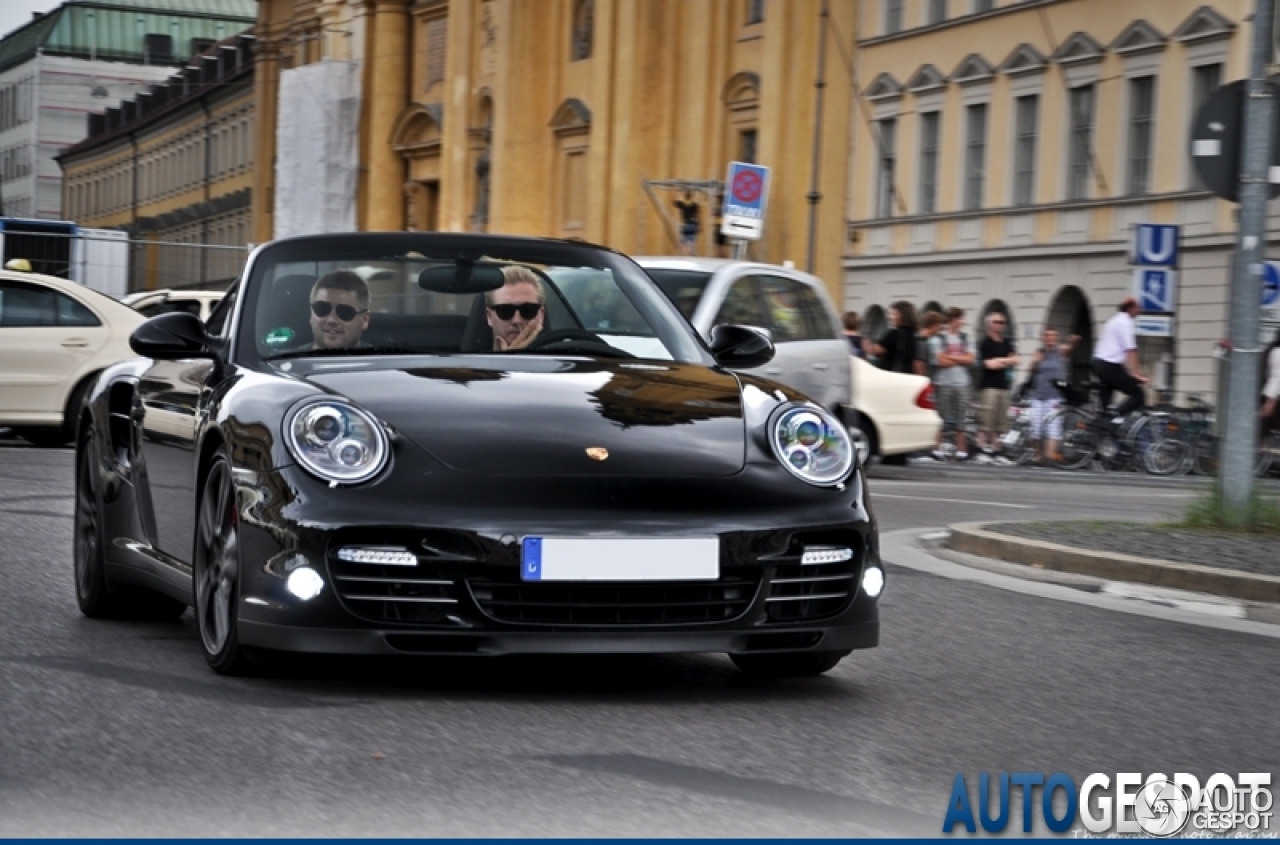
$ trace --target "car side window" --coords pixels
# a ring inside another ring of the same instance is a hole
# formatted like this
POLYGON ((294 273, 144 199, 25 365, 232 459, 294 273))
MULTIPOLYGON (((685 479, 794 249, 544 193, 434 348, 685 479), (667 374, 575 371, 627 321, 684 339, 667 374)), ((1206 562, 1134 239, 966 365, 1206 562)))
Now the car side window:
POLYGON ((26 327, 55 326, 58 321, 58 310, 54 292, 38 286, 13 282, 0 282, 0 327, 26 327))
POLYGON ((101 321, 86 306, 67 295, 57 294, 58 325, 69 326, 96 326, 101 325, 101 321))
POLYGON ((760 310, 753 277, 748 276, 736 279, 726 293, 713 324, 727 324, 766 327, 770 325, 760 310))
POLYGON ((813 330, 801 296, 804 286, 796 281, 782 277, 765 275, 758 277, 766 304, 768 321, 766 325, 770 330, 775 342, 795 341, 813 338, 813 330))
POLYGON ((797 296, 800 309, 805 315, 811 338, 827 340, 834 339, 840 339, 833 324, 833 318, 819 294, 810 286, 803 284, 798 284, 797 296))
POLYGON ((206 323, 206 330, 210 335, 221 336, 225 334, 226 323, 234 305, 238 292, 238 285, 230 290, 215 306, 206 323))

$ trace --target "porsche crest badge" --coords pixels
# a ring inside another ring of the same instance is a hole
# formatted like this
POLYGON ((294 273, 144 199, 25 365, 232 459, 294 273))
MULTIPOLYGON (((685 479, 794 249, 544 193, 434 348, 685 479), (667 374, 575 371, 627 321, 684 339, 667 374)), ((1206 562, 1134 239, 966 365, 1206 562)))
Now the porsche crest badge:
POLYGON ((607 449, 602 447, 587 447, 585 450, 587 455, 592 459, 596 461, 604 461, 609 457, 609 453, 607 449))

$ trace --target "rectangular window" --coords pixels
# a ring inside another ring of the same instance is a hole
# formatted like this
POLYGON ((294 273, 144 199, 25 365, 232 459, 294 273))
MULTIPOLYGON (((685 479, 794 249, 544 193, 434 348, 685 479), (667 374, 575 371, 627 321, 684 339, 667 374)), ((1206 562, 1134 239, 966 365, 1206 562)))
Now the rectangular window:
POLYGON ((885 0, 885 19, 884 34, 893 34, 901 31, 903 27, 903 0, 885 0))
POLYGON ((746 0, 746 7, 745 24, 752 24, 764 22, 764 0, 746 0))
POLYGON ((979 13, 989 11, 995 8, 995 0, 974 0, 973 7, 973 13, 979 13))
POLYGON ((927 23, 932 24, 940 23, 946 20, 947 16, 947 0, 928 0, 927 23))
MULTIPOLYGON (((1221 85, 1223 66, 1219 63, 1196 66, 1192 70, 1193 118, 1212 93, 1221 85)), ((1193 167, 1192 172, 1192 188, 1203 190, 1207 188, 1193 167)))
POLYGON ((744 130, 739 133, 739 156, 738 160, 747 163, 757 163, 757 153, 758 135, 757 130, 753 129, 744 130))
POLYGON ((985 183, 985 169, 987 146, 987 104, 975 104, 967 107, 966 112, 967 122, 966 135, 964 210, 972 210, 982 208, 985 183))
POLYGON ((877 121, 877 153, 878 157, 876 206, 875 215, 881 218, 892 217, 896 192, 895 180, 896 160, 896 118, 889 118, 877 121))
POLYGON ((1069 146, 1067 200, 1087 199, 1089 195, 1089 183, 1093 165, 1094 99, 1094 86, 1086 85, 1069 90, 1069 146))
POLYGON ((1033 204, 1035 191, 1036 160, 1038 133, 1038 95, 1030 95, 1017 98, 1015 112, 1015 151, 1014 206, 1025 206, 1033 204))
POLYGON ((447 18, 441 17, 427 22, 425 27, 426 39, 426 52, 425 85, 429 89, 433 84, 444 81, 445 75, 445 68, 447 37, 447 18))
POLYGON ((1131 79, 1130 84, 1130 111, 1128 173, 1128 195, 1141 195, 1149 193, 1151 187, 1150 182, 1153 128, 1154 96, 1155 79, 1151 76, 1131 79))
POLYGON ((173 38, 167 34, 157 34, 153 33, 145 35, 143 40, 144 62, 148 64, 158 63, 164 64, 173 63, 173 38))
POLYGON ((936 213, 938 157, 940 116, 939 112, 922 113, 920 127, 921 135, 919 185, 919 213, 924 214, 936 213))

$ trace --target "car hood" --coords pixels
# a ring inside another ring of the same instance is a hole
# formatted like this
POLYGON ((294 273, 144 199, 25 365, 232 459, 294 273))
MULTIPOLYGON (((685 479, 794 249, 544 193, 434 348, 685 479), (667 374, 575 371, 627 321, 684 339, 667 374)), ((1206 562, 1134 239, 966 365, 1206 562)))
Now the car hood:
POLYGON ((569 475, 675 477, 726 476, 741 472, 745 462, 746 436, 740 385, 734 375, 698 365, 503 358, 464 363, 455 359, 373 369, 366 366, 317 368, 301 377, 364 407, 448 467, 466 473, 514 476, 564 476, 569 475))

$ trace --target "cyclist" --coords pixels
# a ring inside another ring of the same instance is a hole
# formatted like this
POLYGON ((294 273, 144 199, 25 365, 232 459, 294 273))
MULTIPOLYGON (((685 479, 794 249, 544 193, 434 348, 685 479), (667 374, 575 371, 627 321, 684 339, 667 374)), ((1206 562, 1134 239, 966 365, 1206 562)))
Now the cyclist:
POLYGON ((1099 399, 1104 413, 1110 402, 1113 390, 1118 390, 1129 398, 1117 409, 1112 425, 1119 426, 1128 414, 1141 409, 1144 404, 1144 385, 1150 381, 1141 371, 1138 359, 1134 319, 1142 310, 1134 297, 1127 297, 1119 304, 1117 313, 1105 323, 1092 360, 1092 370, 1102 384, 1099 399))

